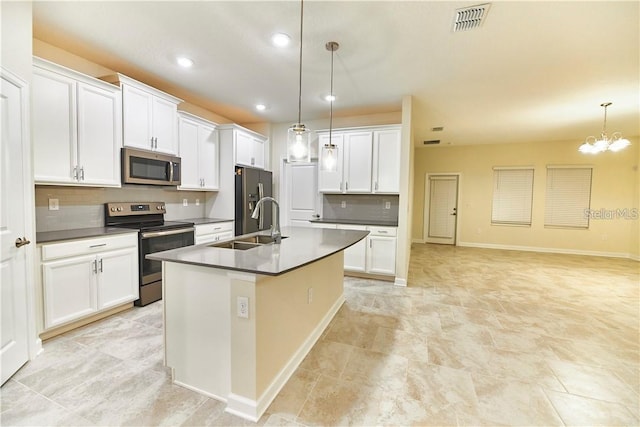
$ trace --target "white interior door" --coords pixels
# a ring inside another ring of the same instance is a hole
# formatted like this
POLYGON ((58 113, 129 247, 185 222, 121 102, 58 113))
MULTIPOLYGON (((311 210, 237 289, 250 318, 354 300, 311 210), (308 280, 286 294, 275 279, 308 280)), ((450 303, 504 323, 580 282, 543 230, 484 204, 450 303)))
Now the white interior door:
POLYGON ((289 225, 308 227, 310 226, 309 220, 313 219, 317 213, 318 201, 318 189, 317 176, 318 178, 317 162, 305 163, 291 163, 285 162, 285 168, 284 179, 286 180, 287 202, 287 220, 289 225))
POLYGON ((26 84, 2 71, 2 77, 0 98, 1 136, 2 147, 0 153, 1 170, 0 175, 0 228, 1 322, 0 348, 1 370, 1 383, 5 383, 29 358, 27 291, 27 249, 20 245, 20 239, 26 239, 25 189, 24 156, 23 148, 28 142, 26 138, 26 84))
POLYGON ((455 244, 456 238, 458 186, 458 175, 428 175, 426 185, 427 195, 426 193, 425 202, 424 240, 429 243, 451 244, 455 244))

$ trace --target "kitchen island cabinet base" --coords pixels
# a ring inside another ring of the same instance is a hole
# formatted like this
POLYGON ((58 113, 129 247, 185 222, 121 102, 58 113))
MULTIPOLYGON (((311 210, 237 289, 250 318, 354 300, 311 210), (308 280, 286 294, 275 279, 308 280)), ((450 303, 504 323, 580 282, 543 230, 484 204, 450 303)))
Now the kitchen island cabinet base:
POLYGON ((343 286, 343 251, 334 254, 280 275, 270 276, 163 261, 163 273, 165 329, 165 364, 172 369, 173 382, 227 403, 226 411, 252 421, 258 420, 319 338, 344 301, 343 286), (248 318, 240 317, 239 298, 246 298, 248 318))

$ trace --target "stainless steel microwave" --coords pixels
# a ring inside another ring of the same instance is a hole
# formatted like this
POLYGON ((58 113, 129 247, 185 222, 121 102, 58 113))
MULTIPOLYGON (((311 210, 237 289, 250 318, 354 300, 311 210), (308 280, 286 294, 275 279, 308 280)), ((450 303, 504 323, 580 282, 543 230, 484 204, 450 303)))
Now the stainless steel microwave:
POLYGON ((128 148, 122 148, 122 182, 125 184, 141 184, 154 185, 173 186, 181 184, 181 159, 178 157, 160 153, 143 150, 128 148))

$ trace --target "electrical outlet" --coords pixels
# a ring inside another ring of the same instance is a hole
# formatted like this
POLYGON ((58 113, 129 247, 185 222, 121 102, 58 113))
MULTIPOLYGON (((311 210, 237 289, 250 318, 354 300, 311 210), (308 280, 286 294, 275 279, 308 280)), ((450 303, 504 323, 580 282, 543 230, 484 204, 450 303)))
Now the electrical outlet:
POLYGON ((237 316, 241 318, 249 318, 249 302, 248 297, 237 297, 237 316))
POLYGON ((200 201, 199 199, 195 199, 195 205, 198 206, 200 205, 200 201))
POLYGON ((313 301, 313 288, 308 288, 308 304, 311 304, 313 301))
POLYGON ((59 210, 59 199, 50 198, 49 200, 48 198, 48 205, 49 203, 48 209, 51 211, 55 211, 59 210))
POLYGON ((344 201, 341 201, 341 208, 346 208, 346 201, 342 200, 344 201))
POLYGON ((384 208, 384 209, 388 209, 387 210, 391 208, 391 204, 390 201, 385 201, 384 208))
POLYGON ((188 199, 184 198, 186 199, 183 199, 183 206, 186 206, 184 207, 188 206, 188 199))

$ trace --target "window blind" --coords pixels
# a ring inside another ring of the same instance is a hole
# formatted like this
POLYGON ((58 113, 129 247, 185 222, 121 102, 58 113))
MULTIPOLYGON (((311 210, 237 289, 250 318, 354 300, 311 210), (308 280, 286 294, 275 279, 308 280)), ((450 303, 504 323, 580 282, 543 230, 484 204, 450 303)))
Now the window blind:
POLYGON ((584 213, 590 206, 592 167, 554 167, 548 166, 547 171, 545 206, 545 226, 577 228, 589 228, 589 217, 584 213))
POLYGON ((492 213, 492 224, 525 225, 531 225, 531 220, 534 170, 531 168, 494 168, 494 179, 492 213))

